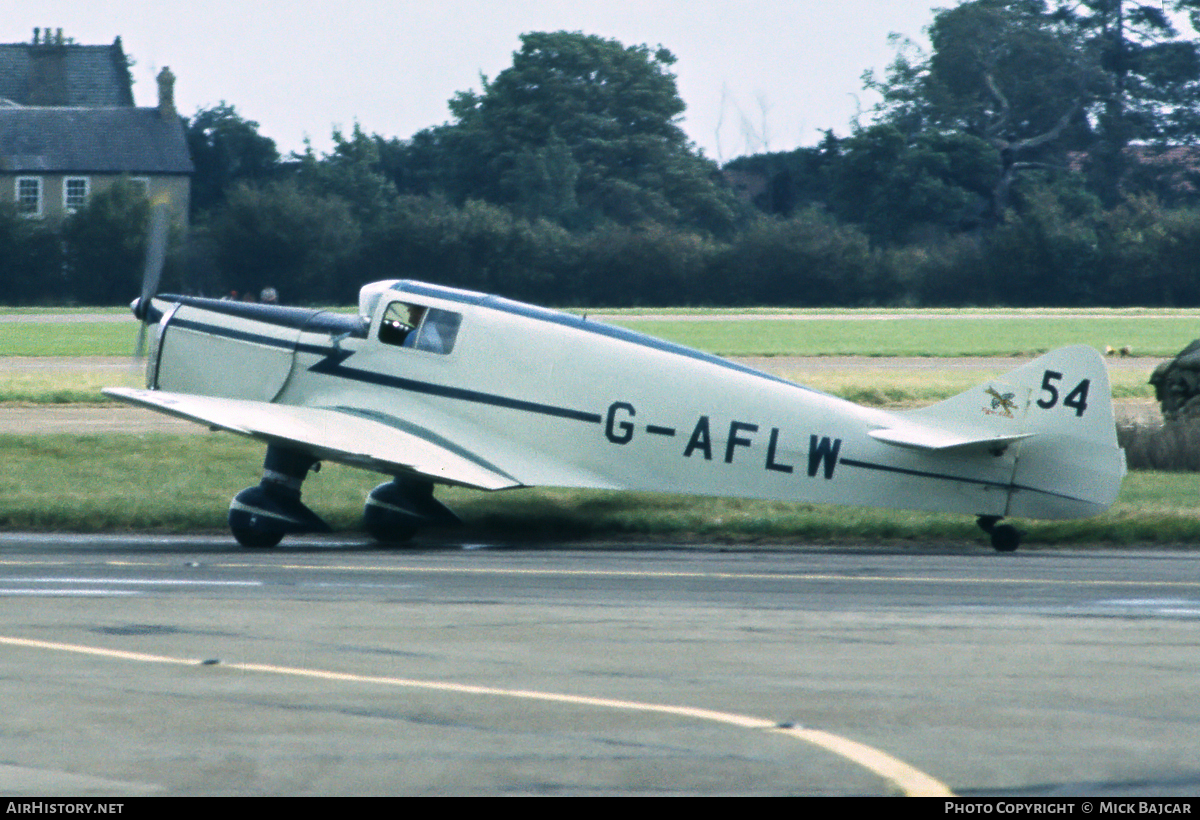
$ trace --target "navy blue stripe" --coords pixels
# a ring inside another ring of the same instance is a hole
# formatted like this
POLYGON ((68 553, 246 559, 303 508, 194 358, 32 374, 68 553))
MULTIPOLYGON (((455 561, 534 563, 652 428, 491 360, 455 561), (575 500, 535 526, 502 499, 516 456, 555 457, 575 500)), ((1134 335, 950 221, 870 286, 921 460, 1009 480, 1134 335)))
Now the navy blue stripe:
POLYGON ((365 327, 357 316, 333 313, 318 309, 289 307, 267 304, 242 302, 196 297, 162 294, 155 298, 205 310, 224 315, 234 316, 276 326, 312 332, 345 333, 365 337, 365 327))
MULTIPOLYGON (((406 280, 402 280, 392 287, 397 292, 431 297, 467 305, 477 305, 513 315, 558 325, 699 361, 808 392, 829 395, 813 389, 707 353, 618 326, 588 321, 583 317, 511 300, 502 297, 406 280)), ((318 310, 164 294, 158 298, 219 313, 309 332, 349 333, 357 337, 365 337, 365 330, 359 318, 318 310)), ((250 337, 249 341, 280 346, 261 337, 250 337)), ((231 333, 229 338, 242 338, 231 333)))
POLYGON ((197 331, 211 335, 242 341, 250 342, 261 345, 291 351, 297 347, 294 340, 275 337, 211 325, 177 317, 173 317, 168 324, 168 328, 179 328, 197 331))
POLYGON ((595 424, 599 424, 603 421, 600 414, 560 407, 471 390, 378 373, 346 366, 333 359, 328 359, 310 368, 314 372, 323 373, 361 382, 439 397, 465 401, 595 424))
POLYGON ((217 325, 212 325, 187 319, 174 318, 168 323, 171 328, 177 327, 220 337, 249 342, 278 349, 321 356, 327 356, 337 352, 337 348, 326 345, 300 344, 290 339, 286 339, 248 332, 217 325))
POLYGON ((1075 501, 1082 500, 1072 496, 1030 486, 968 478, 964 477, 860 461, 851 459, 841 458, 837 464, 865 469, 918 477, 966 483, 981 486, 1006 490, 1015 490, 1035 492, 1047 495, 1075 501))
POLYGON ((839 458, 838 464, 864 469, 922 477, 956 481, 983 486, 1008 489, 1013 485, 1006 483, 959 477, 951 475, 860 461, 851 459, 839 458))

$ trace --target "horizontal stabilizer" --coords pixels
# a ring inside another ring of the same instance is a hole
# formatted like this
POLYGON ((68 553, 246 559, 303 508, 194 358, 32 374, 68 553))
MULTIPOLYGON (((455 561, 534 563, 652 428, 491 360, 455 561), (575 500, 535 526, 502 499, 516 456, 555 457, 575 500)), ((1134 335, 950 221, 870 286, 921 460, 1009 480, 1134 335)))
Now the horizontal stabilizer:
POLYGON ((949 452, 959 452, 976 449, 994 452, 1001 451, 1009 445, 1030 437, 1032 433, 981 435, 970 436, 962 433, 921 426, 908 425, 901 427, 887 428, 875 430, 868 433, 871 437, 884 443, 906 448, 926 451, 949 452))

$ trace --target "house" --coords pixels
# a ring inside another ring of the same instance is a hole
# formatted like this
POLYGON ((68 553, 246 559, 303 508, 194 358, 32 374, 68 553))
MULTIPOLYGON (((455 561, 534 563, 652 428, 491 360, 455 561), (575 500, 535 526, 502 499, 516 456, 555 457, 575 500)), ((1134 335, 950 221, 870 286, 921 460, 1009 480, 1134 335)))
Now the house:
MULTIPOLYGON (((1128 166, 1124 170, 1126 180, 1135 175, 1139 177, 1141 190, 1147 189, 1147 182, 1151 180, 1156 184, 1148 188, 1161 198, 1194 202, 1200 191, 1200 145, 1160 145, 1133 143, 1125 147, 1123 156, 1128 166)), ((1092 156, 1083 151, 1074 151, 1067 154, 1067 166, 1072 172, 1085 173, 1092 156)))
POLYGON ((174 105, 174 76, 167 67, 158 75, 158 106, 151 108, 135 107, 128 65, 119 37, 111 46, 84 46, 63 39, 61 29, 55 34, 35 29, 33 43, 0 45, 0 204, 14 205, 18 212, 32 218, 58 218, 84 205, 90 197, 123 178, 142 188, 150 199, 167 198, 176 224, 186 225, 193 169, 183 123, 174 105))

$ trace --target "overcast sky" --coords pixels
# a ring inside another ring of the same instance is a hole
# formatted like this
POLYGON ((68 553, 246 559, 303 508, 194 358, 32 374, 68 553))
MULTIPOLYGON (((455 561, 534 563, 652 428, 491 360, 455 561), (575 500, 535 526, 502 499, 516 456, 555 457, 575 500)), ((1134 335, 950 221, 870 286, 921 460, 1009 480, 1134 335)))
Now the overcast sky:
POLYGON ((302 149, 307 136, 319 151, 327 151, 334 126, 349 131, 356 121, 369 133, 402 138, 450 119, 446 104, 456 91, 480 88, 479 74, 492 78, 509 65, 523 32, 569 30, 616 39, 626 45, 664 45, 678 57, 674 70, 686 109, 683 125, 690 138, 713 160, 814 144, 827 127, 844 136, 857 110, 868 110, 875 100, 862 92, 861 74, 869 67, 881 71, 896 52, 887 35, 893 31, 920 41, 935 8, 956 5, 955 0, 932 3, 921 0, 524 0, 401 2, 394 0, 207 0, 140 2, 129 0, 9 0, 0 42, 31 41, 34 27, 58 29, 81 44, 108 44, 119 35, 133 60, 137 105, 156 104, 155 73, 165 65, 176 75, 176 104, 185 116, 226 100, 276 142, 282 153, 302 149))

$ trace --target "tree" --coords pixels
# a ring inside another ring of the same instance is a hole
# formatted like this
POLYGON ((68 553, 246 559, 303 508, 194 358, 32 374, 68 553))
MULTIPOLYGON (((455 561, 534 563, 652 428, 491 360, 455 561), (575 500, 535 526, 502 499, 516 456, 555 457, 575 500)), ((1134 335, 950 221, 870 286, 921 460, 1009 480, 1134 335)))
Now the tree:
POLYGON ((991 222, 998 223, 1009 204, 1010 191, 1018 173, 1061 160, 1067 150, 1090 143, 1090 125, 1085 115, 1086 107, 1103 93, 1107 85, 1096 54, 1062 16, 1049 14, 1042 0, 976 0, 939 11, 929 29, 932 53, 919 57, 903 51, 890 68, 885 82, 866 74, 867 85, 883 94, 879 111, 885 121, 911 136, 933 132, 958 132, 985 141, 997 151, 992 190, 991 222))
POLYGON ((88 305, 109 305, 127 302, 140 291, 144 269, 146 240, 149 215, 149 204, 141 190, 125 180, 119 180, 109 188, 93 196, 87 205, 68 217, 62 227, 67 289, 74 299, 88 305))
POLYGON ((26 305, 52 300, 60 301, 63 296, 63 253, 57 225, 49 224, 42 220, 33 220, 18 213, 12 203, 1 203, 0 208, 0 258, 3 262, 3 274, 0 278, 0 303, 8 305, 26 305))
POLYGON ((208 211, 223 202, 228 192, 239 182, 265 182, 277 175, 280 157, 273 140, 258 134, 258 123, 243 119, 232 105, 223 102, 216 107, 198 110, 187 125, 186 135, 195 170, 192 180, 192 211, 196 213, 208 211))
POLYGON ((414 179, 430 190, 440 190, 457 203, 473 197, 508 206, 530 217, 545 216, 572 227, 587 227, 607 221, 628 225, 651 222, 693 226, 716 232, 729 230, 737 220, 738 202, 721 184, 717 167, 694 150, 678 123, 684 107, 670 69, 676 59, 666 48, 630 47, 592 35, 561 32, 524 34, 512 65, 491 81, 483 78, 481 92, 459 92, 449 103, 456 122, 420 133, 410 143, 414 179))
POLYGON ((366 227, 376 224, 397 196, 396 187, 382 168, 381 153, 385 141, 377 135, 368 136, 356 122, 352 135, 348 138, 339 130, 335 129, 332 134, 334 149, 328 154, 318 159, 310 144, 299 162, 298 179, 304 188, 319 196, 336 196, 348 203, 357 219, 366 227))
POLYGON ((952 233, 980 227, 990 207, 999 160, 997 151, 984 140, 968 134, 928 132, 907 140, 901 130, 889 125, 878 125, 862 130, 841 143, 840 154, 830 169, 830 209, 843 221, 860 225, 876 243, 891 244, 910 241, 923 233, 952 233))
POLYGON ((343 275, 359 250, 361 230, 347 203, 338 197, 324 197, 302 189, 292 179, 259 186, 239 185, 230 192, 226 204, 214 217, 208 229, 217 248, 217 263, 223 275, 225 288, 255 294, 265 287, 275 287, 283 299, 291 301, 326 302, 351 302, 361 282, 343 275))
POLYGON ((709 267, 710 290, 705 301, 718 304, 767 304, 801 306, 857 305, 880 299, 880 283, 874 281, 871 253, 867 237, 855 227, 839 223, 814 208, 798 212, 788 219, 762 218, 743 230, 718 254, 709 267))
POLYGON ((842 143, 831 130, 826 130, 820 145, 813 147, 801 147, 789 152, 775 152, 735 158, 722 167, 727 174, 744 174, 765 180, 765 187, 753 197, 753 204, 765 213, 787 217, 797 211, 814 205, 828 206, 831 169, 836 163, 842 149, 842 143))
POLYGON ((1149 3, 1136 0, 1057 0, 1054 16, 1075 29, 1088 50, 1095 55, 1107 81, 1090 114, 1096 126, 1098 139, 1090 148, 1092 177, 1105 200, 1110 205, 1117 202, 1130 160, 1127 148, 1134 141, 1168 144, 1200 142, 1200 48, 1194 36, 1200 29, 1200 0, 1158 0, 1149 3), (1175 25, 1186 15, 1190 21, 1193 38, 1184 40, 1175 25))

